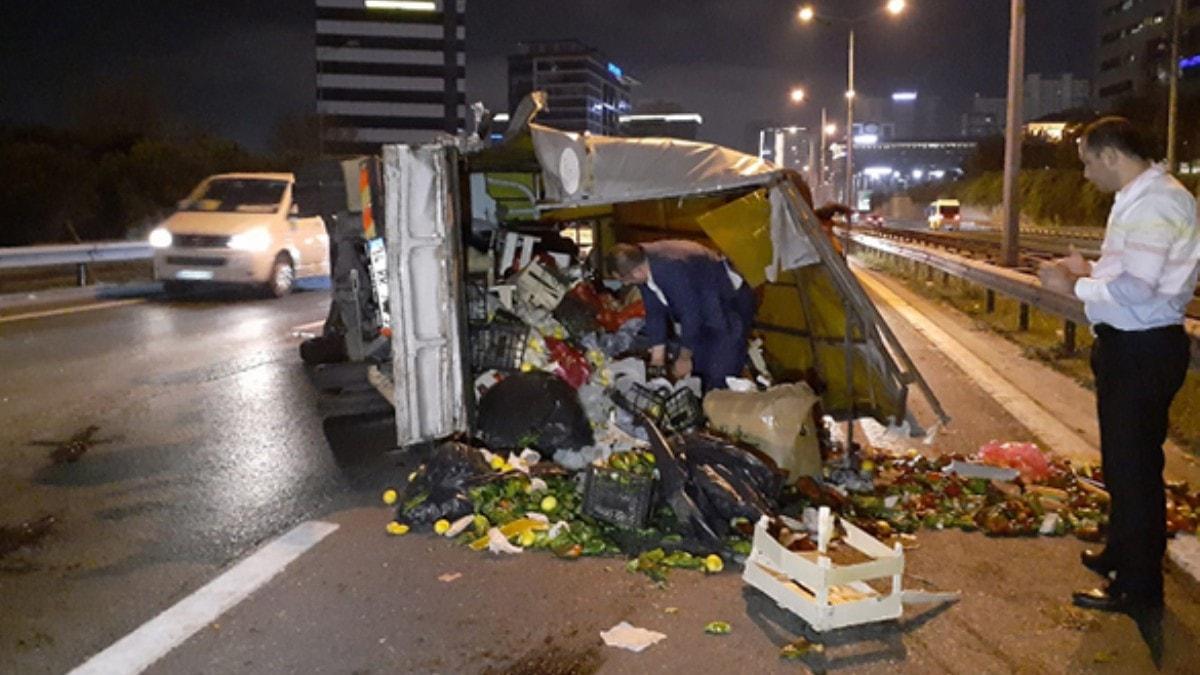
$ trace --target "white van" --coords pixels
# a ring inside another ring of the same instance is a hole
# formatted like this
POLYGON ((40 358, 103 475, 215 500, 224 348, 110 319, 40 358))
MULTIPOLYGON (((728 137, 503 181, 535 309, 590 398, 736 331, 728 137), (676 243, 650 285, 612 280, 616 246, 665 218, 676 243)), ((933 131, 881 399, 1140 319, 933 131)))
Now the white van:
POLYGON ((939 230, 943 229, 958 230, 961 222, 961 206, 959 201, 954 199, 938 199, 930 204, 926 211, 930 230, 939 230))
POLYGON ((150 234, 149 241, 154 248, 154 278, 163 282, 167 293, 179 293, 199 284, 235 284, 259 287, 277 298, 290 293, 297 278, 329 275, 329 241, 321 217, 299 218, 293 203, 294 176, 289 173, 232 173, 212 176, 204 180, 190 196, 180 202, 178 210, 150 234))

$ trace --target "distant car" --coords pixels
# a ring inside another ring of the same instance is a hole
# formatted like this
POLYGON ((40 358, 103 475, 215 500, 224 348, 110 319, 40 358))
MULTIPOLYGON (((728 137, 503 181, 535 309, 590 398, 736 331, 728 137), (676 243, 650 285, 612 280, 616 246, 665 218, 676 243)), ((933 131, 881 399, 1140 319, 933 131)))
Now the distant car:
POLYGON ((154 248, 154 278, 162 281, 168 294, 177 294, 199 285, 235 284, 260 288, 272 296, 281 297, 291 292, 297 278, 329 274, 329 247, 327 234, 321 217, 299 218, 293 200, 294 176, 289 173, 232 173, 212 176, 204 180, 189 197, 181 201, 177 211, 150 233, 149 242, 154 248))
POLYGON ((885 219, 880 213, 870 213, 865 216, 864 224, 869 227, 880 228, 885 227, 885 219))
POLYGON ((961 223, 961 206, 958 200, 950 199, 941 199, 933 201, 926 211, 928 223, 931 230, 938 230, 945 229, 954 230, 958 229, 961 223))

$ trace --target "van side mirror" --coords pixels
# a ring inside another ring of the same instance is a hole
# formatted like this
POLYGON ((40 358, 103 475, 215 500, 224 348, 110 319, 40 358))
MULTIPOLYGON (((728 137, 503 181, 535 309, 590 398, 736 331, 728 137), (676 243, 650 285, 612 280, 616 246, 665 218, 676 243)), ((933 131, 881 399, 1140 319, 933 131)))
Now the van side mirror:
POLYGON ((289 208, 289 216, 294 217, 298 216, 300 214, 300 210, 298 205, 294 201, 289 208))

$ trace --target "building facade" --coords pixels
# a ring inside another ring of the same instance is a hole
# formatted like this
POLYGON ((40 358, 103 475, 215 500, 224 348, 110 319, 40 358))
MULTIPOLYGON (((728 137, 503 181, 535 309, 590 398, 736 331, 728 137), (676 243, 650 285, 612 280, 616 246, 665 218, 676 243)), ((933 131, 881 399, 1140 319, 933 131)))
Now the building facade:
POLYGON ((514 110, 522 98, 534 91, 544 91, 547 95, 547 109, 538 114, 538 122, 562 130, 607 135, 620 135, 620 115, 631 113, 630 90, 637 82, 596 49, 575 40, 556 40, 521 43, 519 52, 508 57, 509 110, 514 110))
POLYGON ((1036 72, 1026 75, 1024 90, 1024 123, 1057 113, 1088 107, 1090 102, 1091 88, 1089 80, 1078 78, 1068 72, 1057 78, 1046 78, 1036 72))
POLYGON ((646 113, 623 115, 619 117, 621 135, 632 137, 651 137, 674 138, 688 140, 697 140, 703 120, 702 116, 696 113, 674 112, 672 113, 646 113))
POLYGON ((319 121, 322 151, 327 154, 379 153, 380 144, 428 142, 443 134, 456 134, 465 127, 465 20, 466 0, 316 0, 316 108, 319 121))
MULTIPOLYGON (((1145 94, 1157 87, 1165 86, 1168 79, 1171 48, 1173 0, 1101 0, 1099 4, 1099 35, 1092 103, 1101 110, 1110 110, 1123 98, 1145 94)), ((1182 29, 1181 56, 1185 78, 1194 79, 1200 70, 1200 24, 1200 0, 1184 0, 1186 15, 1182 29), (1189 67, 1189 58, 1195 58, 1195 66, 1189 67)))

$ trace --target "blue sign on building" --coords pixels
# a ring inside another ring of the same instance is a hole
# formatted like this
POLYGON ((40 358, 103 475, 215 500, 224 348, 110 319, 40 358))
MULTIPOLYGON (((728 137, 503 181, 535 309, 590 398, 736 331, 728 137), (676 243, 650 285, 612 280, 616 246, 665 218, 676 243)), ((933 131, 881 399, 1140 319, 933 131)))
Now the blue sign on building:
POLYGON ((607 65, 608 71, 617 78, 619 79, 623 77, 623 72, 621 68, 614 64, 610 62, 607 65))

